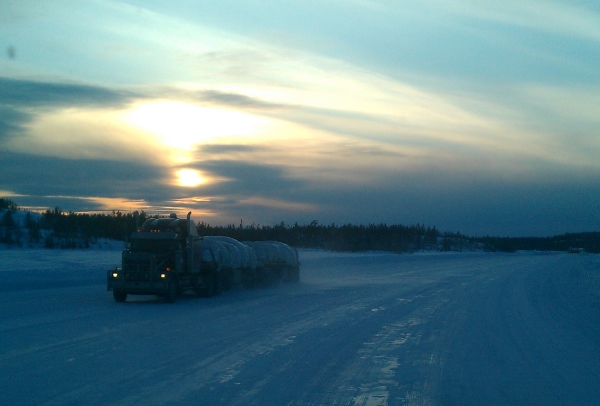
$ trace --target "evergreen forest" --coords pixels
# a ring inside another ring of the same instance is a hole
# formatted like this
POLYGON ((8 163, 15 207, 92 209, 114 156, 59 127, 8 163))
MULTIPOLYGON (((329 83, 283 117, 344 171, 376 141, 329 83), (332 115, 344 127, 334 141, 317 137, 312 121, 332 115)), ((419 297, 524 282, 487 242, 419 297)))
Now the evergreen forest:
MULTIPOLYGON (((332 224, 324 225, 315 220, 306 225, 280 223, 272 225, 242 225, 212 226, 203 222, 197 225, 199 235, 225 235, 241 241, 255 241, 276 240, 298 248, 309 248, 336 251, 385 251, 401 253, 423 251, 489 251, 512 252, 523 250, 579 252, 600 253, 600 232, 572 233, 542 237, 472 237, 456 232, 441 232, 435 226, 431 227, 419 224, 409 226, 380 224, 358 225, 348 224, 340 225, 332 224)), ((123 213, 119 211, 108 213, 83 213, 65 212, 58 208, 48 209, 42 214, 21 210, 14 201, 0 197, 0 242, 9 247, 38 246, 49 248, 88 248, 101 239, 126 241, 133 231, 147 219, 153 217, 143 211, 139 213, 123 213)))

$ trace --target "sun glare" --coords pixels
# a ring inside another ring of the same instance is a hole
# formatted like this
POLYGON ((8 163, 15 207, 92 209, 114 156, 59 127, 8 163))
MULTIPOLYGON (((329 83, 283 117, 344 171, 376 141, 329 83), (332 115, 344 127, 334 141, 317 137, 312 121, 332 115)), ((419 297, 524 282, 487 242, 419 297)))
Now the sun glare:
POLYGON ((191 169, 182 169, 177 172, 177 185, 184 187, 194 187, 198 186, 207 182, 207 179, 202 176, 199 171, 191 169))
POLYGON ((228 141, 232 139, 241 138, 258 134, 261 127, 267 124, 267 120, 241 112, 223 109, 201 107, 193 104, 176 101, 159 101, 148 103, 142 103, 137 105, 125 115, 125 121, 134 126, 157 136, 157 141, 167 147, 182 151, 193 151, 199 144, 213 142, 218 138, 227 137, 228 141))

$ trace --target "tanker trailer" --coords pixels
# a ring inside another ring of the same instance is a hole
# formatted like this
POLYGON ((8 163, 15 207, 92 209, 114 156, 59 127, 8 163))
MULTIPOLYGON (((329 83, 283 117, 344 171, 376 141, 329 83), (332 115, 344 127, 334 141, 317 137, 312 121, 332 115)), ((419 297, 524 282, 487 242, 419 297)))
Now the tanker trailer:
POLYGON ((208 237, 204 237, 235 247, 236 259, 239 259, 239 265, 241 282, 244 287, 253 287, 255 283, 256 277, 255 273, 256 271, 256 256, 254 252, 250 247, 233 238, 226 236, 212 236, 208 237))
POLYGON ((299 261, 297 251, 284 243, 276 241, 256 241, 246 243, 253 248, 256 254, 258 262, 257 272, 266 283, 271 283, 280 281, 289 282, 299 282, 299 261))
POLYGON ((282 279, 287 282, 299 282, 300 275, 299 274, 299 266, 300 266, 298 253, 297 250, 284 243, 276 241, 269 241, 278 247, 280 255, 280 266, 282 269, 282 279))
POLYGON ((209 237, 204 237, 202 240, 202 244, 205 249, 210 251, 214 257, 218 258, 222 284, 223 289, 228 290, 234 283, 234 277, 235 257, 232 257, 231 252, 223 243, 209 237))

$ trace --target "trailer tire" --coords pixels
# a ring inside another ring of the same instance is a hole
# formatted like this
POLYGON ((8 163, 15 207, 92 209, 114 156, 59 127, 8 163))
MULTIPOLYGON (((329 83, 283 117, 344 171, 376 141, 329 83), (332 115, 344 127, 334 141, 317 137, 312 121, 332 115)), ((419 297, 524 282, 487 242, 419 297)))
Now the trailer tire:
POLYGON ((118 302, 125 302, 128 294, 126 292, 118 290, 113 290, 113 296, 115 301, 118 302))
POLYGON ((179 288, 178 284, 176 280, 171 280, 168 286, 168 290, 165 296, 165 301, 168 303, 172 303, 176 301, 179 293, 179 288))

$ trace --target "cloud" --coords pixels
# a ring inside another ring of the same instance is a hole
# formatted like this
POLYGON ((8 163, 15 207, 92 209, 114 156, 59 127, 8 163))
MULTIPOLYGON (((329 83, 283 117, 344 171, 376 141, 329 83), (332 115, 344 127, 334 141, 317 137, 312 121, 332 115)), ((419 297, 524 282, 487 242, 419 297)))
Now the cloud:
POLYGON ((265 149, 267 147, 261 146, 252 145, 230 144, 210 144, 206 145, 201 145, 198 155, 203 154, 210 156, 220 155, 237 154, 246 154, 260 151, 265 149))
POLYGON ((198 99, 202 101, 214 103, 220 105, 245 109, 278 109, 288 107, 290 107, 283 104, 266 102, 259 99, 236 93, 229 93, 212 90, 198 91, 198 99))
POLYGON ((286 174, 286 168, 283 166, 259 164, 248 162, 228 160, 207 160, 186 166, 208 172, 217 178, 226 180, 202 188, 208 195, 221 195, 248 196, 259 195, 277 197, 283 198, 290 195, 294 191, 302 189, 306 182, 305 180, 295 179, 286 174))
POLYGON ((458 173, 433 166, 410 173, 380 174, 378 181, 368 185, 332 185, 327 189, 309 185, 302 191, 302 196, 310 196, 310 202, 318 202, 318 210, 314 212, 300 212, 282 214, 281 219, 288 223, 297 221, 306 224, 315 219, 321 222, 365 224, 369 223, 408 224, 424 223, 444 231, 459 231, 472 235, 499 235, 522 236, 559 234, 569 232, 597 230, 600 226, 600 185, 590 187, 590 177, 581 174, 559 175, 554 178, 540 177, 508 180, 486 174, 468 173, 458 173))
POLYGON ((173 176, 172 169, 148 164, 107 160, 69 159, 37 156, 20 153, 0 152, 0 159, 3 163, 3 175, 0 181, 0 190, 9 190, 12 196, 20 196, 18 204, 28 206, 58 206, 66 210, 81 211, 144 209, 153 213, 180 212, 191 210, 222 221, 237 217, 246 210, 257 212, 268 208, 272 214, 288 214, 297 211, 314 210, 315 205, 305 196, 299 201, 305 182, 287 177, 282 167, 225 161, 209 161, 192 167, 211 173, 219 181, 208 185, 191 188, 176 187, 170 180, 173 176))
MULTIPOLYGON (((281 222, 307 224, 316 219, 323 223, 372 223, 407 224, 424 223, 444 231, 459 231, 470 234, 523 235, 543 235, 592 230, 600 228, 600 188, 591 175, 567 173, 557 168, 551 178, 546 174, 518 179, 506 179, 500 174, 472 171, 468 168, 448 170, 446 165, 435 162, 411 171, 386 172, 374 168, 374 178, 369 183, 320 183, 316 180, 296 178, 286 166, 226 160, 211 160, 194 164, 195 168, 227 180, 194 188, 178 188, 164 181, 171 176, 170 170, 145 164, 104 160, 97 161, 51 158, 1 152, 0 159, 3 163, 3 176, 0 180, 0 190, 10 190, 19 205, 53 207, 76 211, 119 210, 123 211, 143 209, 151 213, 186 212, 191 210, 197 220, 218 224, 236 223, 242 218, 245 224, 255 223, 268 225, 281 222)), ((222 152, 233 151, 252 152, 253 148, 218 146, 214 149, 222 152)))
POLYGON ((106 88, 86 85, 59 83, 42 82, 12 79, 0 77, 0 104, 24 107, 64 107, 68 106, 87 107, 100 107, 104 106, 121 107, 130 101, 134 97, 133 93, 111 90, 106 88))
POLYGON ((20 80, 0 77, 0 142, 17 135, 23 135, 26 125, 50 111, 74 107, 79 109, 94 108, 120 108, 132 101, 134 97, 141 97, 130 92, 111 90, 106 88, 86 85, 20 80))
POLYGON ((506 0, 502 2, 489 1, 481 2, 475 6, 469 2, 452 0, 454 1, 435 1, 440 6, 451 10, 461 15, 486 21, 511 25, 576 37, 600 42, 600 14, 591 7, 586 7, 581 4, 574 4, 570 2, 533 0, 526 2, 511 0, 506 0))
POLYGON ((256 206, 268 209, 278 209, 296 213, 301 212, 315 212, 318 210, 318 206, 314 204, 293 202, 283 200, 264 197, 249 197, 239 201, 239 204, 243 206, 256 206))
POLYGON ((9 106, 4 106, 0 105, 0 142, 1 142, 10 137, 16 135, 22 130, 24 125, 31 120, 31 116, 32 115, 9 106))
MULTIPOLYGON (((290 176, 285 166, 277 165, 269 165, 237 160, 225 159, 217 160, 213 159, 185 166, 210 174, 210 178, 219 179, 215 182, 187 189, 188 197, 179 199, 176 203, 193 206, 195 211, 201 211, 213 221, 221 223, 237 222, 241 218, 255 222, 261 223, 269 222, 268 218, 282 219, 292 217, 300 213, 313 213, 318 211, 319 202, 314 200, 306 191, 310 182, 305 179, 300 179, 290 176)), ((247 148, 243 146, 220 146, 216 145, 215 149, 222 153, 229 151, 238 152, 252 152, 254 148, 247 148)))
MULTIPOLYGON (((260 178, 264 178, 267 184, 277 184, 278 179, 296 180, 300 183, 294 185, 294 189, 304 184, 322 185, 326 188, 329 183, 358 185, 372 183, 380 174, 391 171, 400 172, 419 162, 423 157, 408 149, 385 143, 338 137, 308 137, 302 138, 277 139, 255 144, 207 144, 200 146, 190 164, 182 165, 182 168, 191 165, 200 170, 214 172, 210 167, 216 163, 229 171, 233 168, 243 168, 237 172, 243 176, 257 169, 260 178)), ((230 179, 231 173, 217 169, 215 176, 224 179, 230 179)), ((237 179, 235 175, 231 177, 237 179)))
POLYGON ((237 224, 241 218, 245 224, 253 223, 270 225, 283 221, 288 224, 307 224, 316 219, 322 223, 355 224, 381 223, 406 225, 419 223, 437 227, 443 231, 459 231, 470 234, 483 235, 489 234, 518 236, 559 234, 571 231, 592 231, 600 227, 600 186, 589 187, 590 177, 583 174, 565 173, 559 169, 552 178, 543 174, 518 179, 506 179, 500 174, 472 172, 467 168, 462 171, 448 168, 435 162, 410 172, 398 171, 394 173, 379 172, 371 183, 321 183, 310 180, 300 180, 289 176, 289 168, 227 161, 219 161, 197 166, 231 180, 208 188, 201 187, 190 191, 190 197, 181 199, 176 203, 189 207, 196 213, 203 213, 203 220, 213 224, 237 224))
POLYGON ((7 189, 23 195, 49 196, 112 197, 122 197, 132 199, 155 199, 163 194, 168 187, 162 184, 169 173, 163 168, 138 163, 107 160, 64 159, 0 151, 0 157, 3 167, 3 173, 0 182, 0 189, 7 189))

